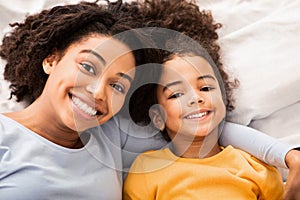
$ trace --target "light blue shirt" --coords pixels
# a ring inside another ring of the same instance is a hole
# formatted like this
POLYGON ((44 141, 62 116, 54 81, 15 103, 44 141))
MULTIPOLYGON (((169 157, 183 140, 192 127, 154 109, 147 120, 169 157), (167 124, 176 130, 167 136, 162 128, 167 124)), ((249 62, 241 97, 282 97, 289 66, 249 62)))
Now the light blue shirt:
MULTIPOLYGON (((122 174, 115 169, 120 168, 121 164, 121 152, 111 151, 110 146, 115 146, 111 143, 119 140, 111 140, 103 134, 95 134, 85 133, 90 136, 85 146, 80 149, 69 149, 55 144, 49 141, 14 121, 0 114, 0 199, 7 200, 47 200, 74 200, 78 199, 93 200, 105 199, 106 200, 121 199, 122 178, 122 174)), ((99 126, 98 131, 102 131, 99 126)))
MULTIPOLYGON (((136 156, 140 153, 150 149, 158 149, 168 145, 157 131, 148 126, 146 127, 138 126, 128 120, 115 117, 103 125, 90 129, 82 135, 89 138, 84 147, 80 149, 69 149, 55 144, 38 135, 15 121, 0 114, 0 199, 9 200, 59 199, 64 200, 71 200, 82 199, 86 200, 101 199, 109 200, 120 199, 122 194, 123 172, 126 173, 136 156)), ((226 122, 221 136, 220 143, 225 146, 229 144, 249 152, 260 159, 272 165, 283 167, 285 166, 285 155, 292 148, 256 130, 243 126, 226 122)))

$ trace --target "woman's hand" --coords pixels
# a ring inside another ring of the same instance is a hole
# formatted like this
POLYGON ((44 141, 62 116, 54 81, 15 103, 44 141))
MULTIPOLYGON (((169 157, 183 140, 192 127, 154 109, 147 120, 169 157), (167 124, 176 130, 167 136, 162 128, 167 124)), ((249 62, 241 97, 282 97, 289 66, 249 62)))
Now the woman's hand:
POLYGON ((289 169, 289 173, 286 184, 285 189, 284 196, 283 200, 300 200, 300 151, 296 150, 292 150, 288 152, 285 159, 287 165, 289 169))

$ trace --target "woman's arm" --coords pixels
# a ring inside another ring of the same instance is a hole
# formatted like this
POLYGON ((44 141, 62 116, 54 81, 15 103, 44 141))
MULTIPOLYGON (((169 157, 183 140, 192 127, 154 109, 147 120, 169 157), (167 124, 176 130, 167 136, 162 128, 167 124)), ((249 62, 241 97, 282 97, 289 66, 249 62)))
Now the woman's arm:
POLYGON ((229 122, 225 122, 223 131, 221 135, 219 140, 221 145, 225 146, 230 145, 243 150, 251 154, 261 160, 269 164, 274 166, 283 168, 287 168, 286 162, 285 158, 287 154, 293 147, 287 144, 283 143, 278 140, 259 131, 249 127, 229 122))
POLYGON ((284 200, 300 200, 300 178, 299 180, 300 174, 300 148, 297 149, 299 150, 292 150, 287 153, 286 158, 286 162, 289 169, 289 174, 286 183, 284 198, 284 200))
POLYGON ((220 139, 220 143, 225 146, 230 145, 248 152, 256 157, 269 164, 278 167, 282 167, 289 169, 288 179, 287 177, 284 195, 284 200, 300 200, 300 153, 299 148, 294 150, 292 146, 281 142, 257 130, 245 126, 232 123, 226 122, 222 133, 220 139))
MULTIPOLYGON (((289 168, 289 174, 287 179, 284 197, 284 200, 300 200, 300 178, 299 180, 300 172, 300 151, 294 150, 292 146, 281 142, 257 130, 245 126, 227 122, 225 122, 223 133, 221 134, 220 141, 221 145, 228 146, 226 145, 231 145, 248 152, 256 157, 269 164, 278 167, 289 168)), ((128 170, 132 162, 137 155, 145 150, 162 148, 168 144, 158 135, 154 134, 150 127, 140 127, 129 120, 123 119, 122 118, 117 120, 123 136, 122 142, 123 156, 124 168, 128 170)))
MULTIPOLYGON (((276 139, 265 134, 259 131, 249 127, 229 122, 225 122, 224 128, 219 140, 221 145, 225 146, 230 145, 243 150, 251 154, 261 160, 269 164, 274 166, 283 168, 287 168, 285 157, 292 148, 290 145, 281 142, 276 139)), ((158 131, 150 128, 152 127, 142 127, 137 125, 130 120, 123 118, 118 117, 117 119, 119 128, 122 130, 123 139, 122 144, 123 149, 135 154, 132 159, 127 159, 130 160, 129 166, 137 154, 145 151, 151 149, 158 149, 168 144, 163 140, 157 132, 158 131)))
POLYGON ((168 144, 163 138, 159 131, 155 129, 150 125, 146 126, 140 126, 134 123, 131 119, 125 118, 121 116, 114 116, 113 119, 105 124, 111 126, 116 126, 119 132, 121 139, 121 147, 123 166, 123 171, 128 171, 130 167, 136 156, 148 150, 154 150, 162 148, 167 146, 168 144))

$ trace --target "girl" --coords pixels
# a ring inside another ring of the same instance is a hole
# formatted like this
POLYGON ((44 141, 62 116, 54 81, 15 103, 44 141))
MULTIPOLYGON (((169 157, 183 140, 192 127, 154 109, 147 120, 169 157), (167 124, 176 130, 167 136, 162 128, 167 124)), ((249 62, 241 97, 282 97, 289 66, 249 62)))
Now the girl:
POLYGON ((165 42, 169 44, 175 44, 172 53, 166 56, 163 66, 163 70, 159 84, 148 87, 140 88, 139 98, 154 99, 150 109, 151 124, 161 131, 170 144, 167 148, 155 151, 146 152, 138 156, 133 164, 124 184, 124 199, 145 199, 149 200, 170 199, 259 199, 278 200, 283 198, 283 183, 279 172, 274 168, 231 146, 223 147, 218 143, 219 136, 222 132, 224 119, 226 114, 226 106, 231 105, 233 109, 231 96, 226 98, 226 90, 231 89, 234 84, 229 81, 228 76, 222 69, 219 70, 206 53, 194 42, 189 42, 182 38, 165 42), (222 82, 222 77, 225 83, 222 82))

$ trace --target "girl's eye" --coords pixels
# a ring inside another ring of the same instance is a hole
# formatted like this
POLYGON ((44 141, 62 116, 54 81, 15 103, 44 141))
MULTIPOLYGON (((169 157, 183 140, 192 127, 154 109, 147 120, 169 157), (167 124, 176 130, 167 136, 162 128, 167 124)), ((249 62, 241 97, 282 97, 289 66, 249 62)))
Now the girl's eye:
POLYGON ((125 90, 121 85, 116 83, 111 83, 113 84, 110 84, 114 89, 123 94, 125 94, 125 90))
POLYGON ((173 94, 167 98, 170 99, 177 98, 182 96, 184 94, 182 93, 177 93, 173 94))
POLYGON ((200 91, 204 91, 205 92, 213 90, 215 88, 208 86, 204 86, 206 87, 202 87, 200 90, 200 91))
POLYGON ((86 63, 80 63, 81 67, 86 71, 89 73, 94 74, 92 75, 96 75, 96 71, 95 71, 94 67, 86 63))

